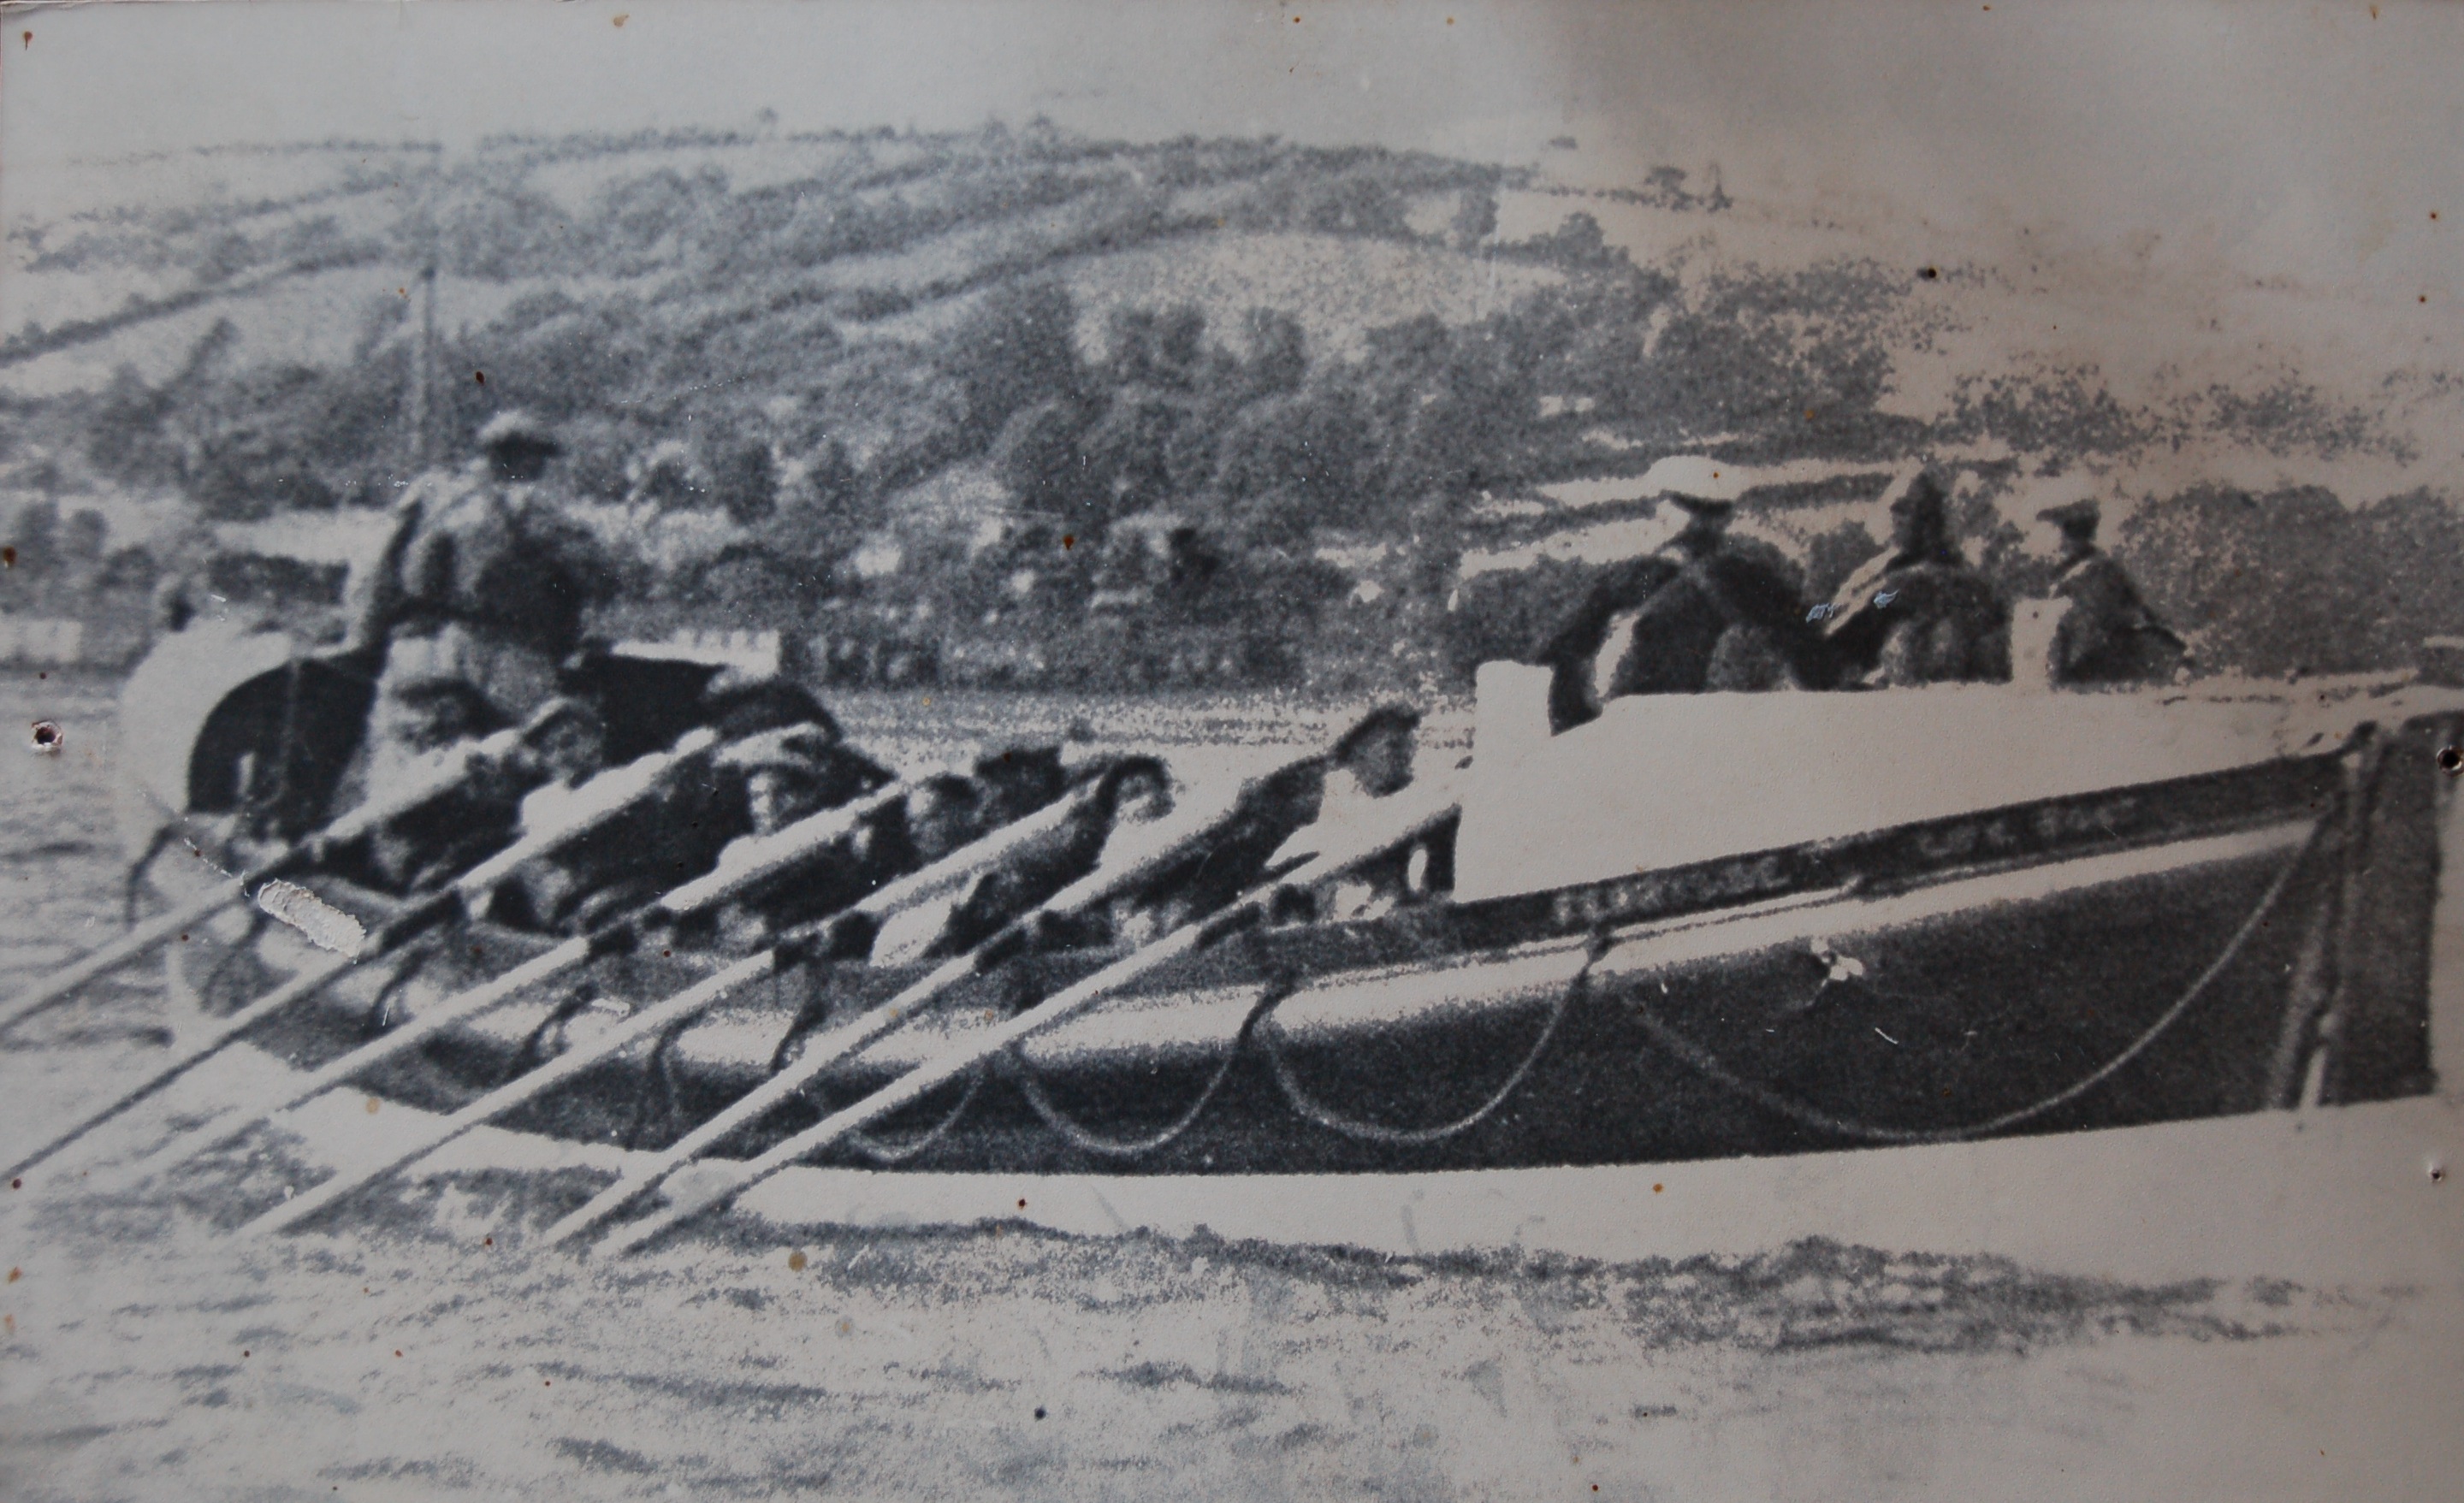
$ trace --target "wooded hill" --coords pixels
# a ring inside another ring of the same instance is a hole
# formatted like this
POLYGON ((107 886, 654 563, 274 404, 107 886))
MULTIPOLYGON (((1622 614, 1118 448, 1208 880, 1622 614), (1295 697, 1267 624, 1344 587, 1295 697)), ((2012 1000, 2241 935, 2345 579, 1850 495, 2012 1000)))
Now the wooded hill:
MULTIPOLYGON (((1597 215, 1636 207, 1711 233, 1736 207, 1717 185, 1663 169, 1624 189, 1574 194, 1531 172, 1373 149, 1330 150, 1262 140, 1123 144, 997 125, 961 136, 710 134, 497 141, 464 156, 361 143, 214 153, 147 170, 215 185, 8 229, 18 274, 61 291, 56 315, 0 339, 6 464, 43 465, 48 486, 180 493, 210 519, 387 502, 417 468, 413 392, 426 268, 436 269, 437 354, 427 400, 430 458, 453 459, 488 413, 518 404, 557 424, 572 453, 563 477, 583 503, 638 505, 609 535, 639 540, 631 597, 650 618, 818 619, 829 599, 849 630, 1036 642, 1079 662, 1102 662, 1113 638, 1068 644, 1091 614, 1155 612, 1199 631, 1255 618, 1260 589, 1283 596, 1275 634, 1334 648, 1339 677, 1365 682, 1455 671, 1435 643, 1458 554, 1492 501, 1692 449, 1738 462, 1900 459, 1945 447, 1996 446, 2036 471, 2226 427, 2365 447, 2387 442, 2365 416, 2305 392, 2216 393, 2194 407, 2133 406, 2078 370, 1980 370, 1930 414, 1894 393, 1895 361, 1957 321, 1924 293, 1945 271, 1835 254, 1793 265, 1638 259, 1603 235, 1597 215)), ((2416 635, 2408 597, 2344 656, 2381 656, 2416 635)), ((1293 673, 1309 654, 1249 642, 1237 673, 1293 673)), ((2176 614, 2213 626, 2220 612, 2183 581, 2176 614)), ((2266 508, 2218 524, 2263 541, 2266 508)), ((1051 676, 1049 652, 988 675, 1051 676)), ((2386 526, 2354 531, 2364 577, 2386 526)))

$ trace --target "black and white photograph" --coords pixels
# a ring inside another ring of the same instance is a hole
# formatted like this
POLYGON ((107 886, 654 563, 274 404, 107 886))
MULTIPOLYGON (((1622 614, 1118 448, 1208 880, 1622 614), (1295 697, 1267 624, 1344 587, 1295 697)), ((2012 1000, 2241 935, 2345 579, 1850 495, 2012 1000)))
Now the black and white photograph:
POLYGON ((1340 4, 208 0, 0 9, 0 1499, 2431 1499, 2464 1470, 2464 7, 2424 4, 1340 4))

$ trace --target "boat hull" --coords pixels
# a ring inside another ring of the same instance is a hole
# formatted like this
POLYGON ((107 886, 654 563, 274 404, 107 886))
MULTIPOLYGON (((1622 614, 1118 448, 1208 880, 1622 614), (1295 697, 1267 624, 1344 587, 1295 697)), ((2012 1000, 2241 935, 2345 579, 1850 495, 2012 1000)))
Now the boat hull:
MULTIPOLYGON (((1179 964, 831 1151, 824 1162, 952 1175, 1365 1175, 1654 1164, 2082 1131, 2419 1094, 2432 1087, 2427 1018, 2439 820, 2450 795, 2433 760, 2453 723, 2430 716, 2381 738, 2370 754, 2299 756, 2168 783, 2079 795, 1598 882, 1346 925, 1254 931, 1179 964)), ((621 1053, 503 1125, 578 1143, 649 1149, 671 1140, 765 1078, 812 1031, 891 994, 912 973, 847 967, 795 971, 758 984, 667 1037, 621 1053)), ((445 1034, 368 1084, 404 1101, 446 1109, 599 1034, 709 969, 711 960, 642 949, 445 1034)), ((1029 956, 978 978, 721 1151, 748 1155, 1113 957, 1029 956)), ((368 966, 258 1042, 307 1064, 537 950, 538 938, 471 928, 396 966, 368 966)), ((209 1012, 271 984, 309 952, 260 925, 174 948, 174 978, 209 1012)))

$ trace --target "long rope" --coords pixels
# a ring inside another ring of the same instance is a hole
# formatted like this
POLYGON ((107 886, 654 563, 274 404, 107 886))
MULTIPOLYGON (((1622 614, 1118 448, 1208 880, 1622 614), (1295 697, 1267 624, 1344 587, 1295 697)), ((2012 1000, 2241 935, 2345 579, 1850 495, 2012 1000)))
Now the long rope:
POLYGON ((1039 1120, 1072 1146, 1096 1156, 1125 1159, 1139 1157, 1166 1146, 1185 1134, 1216 1098, 1237 1063, 1248 1039, 1274 1008, 1299 989, 1297 980, 1285 975, 1271 980, 1252 1006, 1203 1088, 1184 1110, 1164 1127, 1139 1138, 1120 1139, 1102 1136, 1067 1116, 1051 1098, 1041 1078, 1023 1053, 1023 1045, 1013 1045, 1005 1056, 1017 1084, 1039 1120))
POLYGON ((246 996, 232 998, 229 1006, 218 1006, 222 998, 222 983, 243 960, 254 959, 254 947, 267 931, 273 917, 260 907, 252 906, 247 930, 240 939, 227 947, 218 960, 209 968, 204 978, 192 988, 200 1009, 211 1015, 227 1015, 246 1004, 246 996))
MULTIPOLYGON (((642 1085, 635 1098, 632 1119, 620 1140, 627 1150, 636 1149, 654 1127, 665 1131, 677 1119, 680 1095, 674 1071, 672 1047, 692 1020, 685 1019, 656 1035, 644 1064, 642 1085)), ((576 995, 587 995, 586 988, 576 995)))
MULTIPOLYGON (((1538 1038, 1501 1086, 1471 1112, 1452 1122, 1426 1128, 1401 1129, 1352 1119, 1320 1102, 1301 1085, 1267 1027, 1276 1009, 1302 988, 1298 977, 1287 973, 1274 976, 1261 991, 1203 1087, 1173 1120, 1156 1130, 1133 1139, 1102 1135, 1071 1117, 1055 1101, 1042 1077, 1015 1044, 1004 1056, 1014 1080, 1038 1120, 1071 1146, 1100 1158, 1133 1159, 1162 1149, 1185 1135, 1217 1099, 1252 1037, 1258 1038, 1280 1087, 1296 1112, 1310 1122, 1344 1136, 1389 1144, 1430 1144, 1460 1135, 1494 1114, 1529 1078, 1578 996, 1588 993, 1591 972, 1610 946, 1595 938, 1581 969, 1559 995, 1538 1038)), ((876 1162, 895 1165, 915 1156, 954 1126, 984 1078, 980 1072, 972 1080, 966 1098, 937 1125, 917 1142, 891 1151, 866 1140, 854 1144, 876 1162)))
POLYGON ((2147 1050, 2190 1010, 2211 985, 2238 955, 2272 911, 2298 871, 2321 843, 2333 819, 2321 819, 2299 850, 2282 867, 2251 912, 2210 965, 2193 980, 2183 995, 2118 1055, 2069 1086, 2027 1105, 1979 1122, 1939 1129, 1913 1129, 1865 1122, 1836 1115, 1737 1075, 1709 1052, 1656 1016, 1641 1000, 1633 1001, 1636 1018, 1654 1041, 1712 1081, 1784 1118, 1837 1136, 1881 1144, 1914 1144, 1955 1142, 2001 1131, 2063 1106, 2103 1082, 2147 1050))
POLYGON ((1467 1131, 1496 1112, 1521 1087, 1538 1064, 1578 996, 1589 994, 1592 970, 1614 946, 1605 929, 1592 938, 1584 963, 1556 998, 1547 1021, 1534 1043, 1496 1091, 1472 1111, 1449 1122, 1419 1128, 1397 1128, 1346 1117, 1314 1099, 1299 1081, 1285 1056, 1270 1019, 1262 1016, 1258 1035, 1274 1078, 1293 1110, 1315 1124, 1350 1139, 1387 1145, 1419 1146, 1441 1143, 1467 1131))
POLYGON ((902 1144, 889 1144, 861 1130, 850 1132, 844 1141, 864 1157, 880 1166, 894 1167, 912 1161, 940 1142, 960 1121, 976 1099, 988 1072, 980 1067, 971 1073, 966 1087, 956 1103, 938 1123, 902 1144))

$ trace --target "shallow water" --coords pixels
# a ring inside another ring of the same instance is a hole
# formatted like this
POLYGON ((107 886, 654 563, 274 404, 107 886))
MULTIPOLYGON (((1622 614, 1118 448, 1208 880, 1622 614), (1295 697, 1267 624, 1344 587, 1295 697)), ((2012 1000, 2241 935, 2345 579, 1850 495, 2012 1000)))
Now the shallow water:
MULTIPOLYGON (((33 1499, 877 1497, 1913 1498, 2416 1498, 2443 1495, 2464 1461, 2464 1427, 2416 1425, 2425 1396, 2464 1394, 2464 1330, 2452 1291, 2305 1288, 2265 1280, 2137 1288, 1983 1259, 1801 1244, 1750 1256, 1614 1267, 1518 1255, 1408 1259, 1137 1234, 1084 1240, 1015 1226, 914 1233, 779 1233, 735 1219, 609 1264, 531 1247, 529 1237, 585 1187, 495 1173, 385 1189, 328 1230, 247 1247, 220 1232, 234 1198, 258 1196, 297 1168, 264 1152, 222 1159, 148 1196, 0 1190, 0 1497, 33 1499)), ((55 756, 0 748, 0 989, 15 986, 113 932, 119 855, 108 809, 111 683, 0 677, 0 722, 60 721, 69 740, 55 756)), ((0 1048, 0 1142, 25 1144, 160 1055, 164 997, 140 967, 12 1034, 0 1048)), ((951 702, 942 727, 922 727, 918 706, 849 702, 849 730, 869 746, 895 728, 925 748, 1051 720, 1052 706, 951 702)), ((1185 712, 1154 737, 1196 734, 1185 712)))

